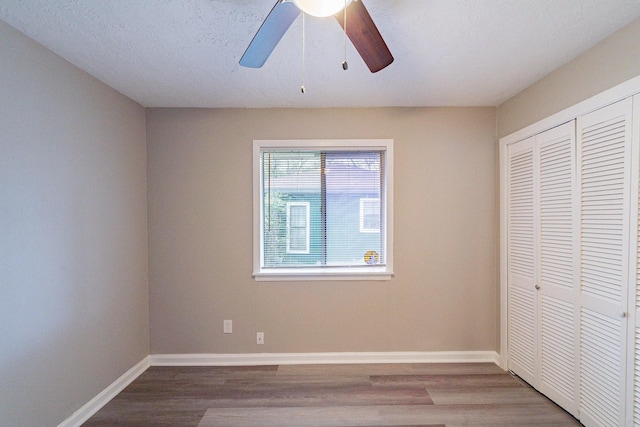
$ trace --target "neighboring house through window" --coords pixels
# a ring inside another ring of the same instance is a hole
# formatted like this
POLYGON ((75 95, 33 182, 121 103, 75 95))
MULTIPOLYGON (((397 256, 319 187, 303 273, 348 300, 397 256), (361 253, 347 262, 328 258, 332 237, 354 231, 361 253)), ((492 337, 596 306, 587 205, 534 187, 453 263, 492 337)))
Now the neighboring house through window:
POLYGON ((389 279, 392 275, 392 206, 393 140, 315 140, 311 141, 254 141, 254 277, 258 280, 354 279, 389 279))

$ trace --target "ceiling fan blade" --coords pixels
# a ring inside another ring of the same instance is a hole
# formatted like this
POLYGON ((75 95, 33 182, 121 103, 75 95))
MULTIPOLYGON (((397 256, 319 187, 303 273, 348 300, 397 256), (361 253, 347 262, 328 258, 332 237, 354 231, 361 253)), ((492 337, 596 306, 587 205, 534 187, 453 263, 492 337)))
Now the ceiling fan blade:
POLYGON ((300 11, 291 1, 283 0, 278 0, 262 24, 244 53, 239 62, 241 66, 256 68, 262 67, 282 37, 300 13, 300 11))
MULTIPOLYGON (((371 17, 361 0, 352 0, 346 10, 346 19, 347 23, 346 30, 347 35, 356 49, 359 53, 372 73, 378 72, 392 63, 394 59, 371 17)), ((334 15, 344 30, 344 12, 340 12, 334 15)))

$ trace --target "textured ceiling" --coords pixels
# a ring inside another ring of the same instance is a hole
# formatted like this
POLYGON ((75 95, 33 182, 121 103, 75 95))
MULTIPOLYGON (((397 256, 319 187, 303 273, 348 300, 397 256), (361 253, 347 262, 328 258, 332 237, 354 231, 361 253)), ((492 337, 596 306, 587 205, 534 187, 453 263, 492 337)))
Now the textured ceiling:
POLYGON ((370 73, 351 44, 347 45, 348 71, 343 71, 344 39, 339 25, 334 18, 306 18, 305 95, 300 92, 302 81, 302 32, 301 17, 292 25, 262 69, 241 68, 237 62, 276 0, 1 0, 0 18, 100 80, 147 107, 349 107, 372 106, 496 106, 640 16, 640 0, 363 0, 395 58, 393 65, 375 74, 370 73))

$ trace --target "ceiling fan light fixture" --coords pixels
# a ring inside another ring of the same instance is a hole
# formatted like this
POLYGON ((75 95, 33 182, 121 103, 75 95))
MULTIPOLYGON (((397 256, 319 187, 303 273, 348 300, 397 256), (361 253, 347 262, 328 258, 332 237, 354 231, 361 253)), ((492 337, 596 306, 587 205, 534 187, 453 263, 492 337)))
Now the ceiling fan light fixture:
POLYGON ((293 0, 293 3, 306 14, 317 17, 327 17, 336 14, 345 8, 345 4, 350 4, 351 0, 329 0, 293 0))

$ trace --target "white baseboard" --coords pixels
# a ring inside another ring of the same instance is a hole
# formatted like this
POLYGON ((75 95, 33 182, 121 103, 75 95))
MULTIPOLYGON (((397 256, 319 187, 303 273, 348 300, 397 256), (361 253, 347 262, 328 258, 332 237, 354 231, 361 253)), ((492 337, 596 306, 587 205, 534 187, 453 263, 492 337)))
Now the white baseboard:
POLYGON ((150 356, 147 356, 141 361, 129 370, 78 410, 70 417, 58 425, 58 427, 79 427, 112 399, 145 371, 150 366, 150 356))
POLYGON ((245 354, 168 354, 150 355, 151 366, 238 366, 312 364, 353 364, 376 363, 475 363, 486 362, 499 364, 500 359, 498 353, 491 351, 466 351, 453 352, 348 352, 326 353, 267 353, 245 354))

